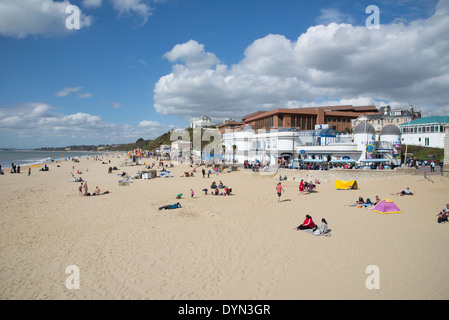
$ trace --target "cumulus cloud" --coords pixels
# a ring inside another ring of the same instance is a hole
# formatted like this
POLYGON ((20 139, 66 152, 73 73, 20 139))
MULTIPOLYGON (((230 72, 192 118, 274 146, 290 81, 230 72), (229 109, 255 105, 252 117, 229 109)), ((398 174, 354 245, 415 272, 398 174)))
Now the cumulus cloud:
POLYGON ((441 0, 430 18, 411 21, 406 24, 400 23, 382 24, 379 30, 369 30, 364 26, 356 26, 346 23, 335 23, 313 26, 293 41, 282 35, 271 34, 256 40, 246 48, 243 59, 233 66, 223 65, 215 54, 206 51, 204 46, 193 40, 177 45, 163 56, 173 63, 172 73, 160 78, 154 89, 154 108, 161 114, 177 115, 188 119, 206 114, 215 119, 237 118, 255 111, 277 108, 303 107, 316 105, 345 104, 349 101, 373 104, 380 106, 386 104, 407 106, 409 101, 415 106, 423 108, 425 115, 449 114, 449 73, 447 67, 449 63, 449 38, 447 34, 449 27, 449 0, 441 0))
POLYGON ((142 24, 145 24, 147 22, 148 18, 152 13, 152 9, 145 1, 141 0, 111 0, 114 9, 118 11, 120 16, 129 16, 133 14, 140 16, 143 20, 142 24))
POLYGON ((48 104, 42 103, 35 102, 19 104, 9 107, 0 108, 0 146, 5 147, 30 147, 80 145, 83 144, 92 145, 120 143, 128 143, 136 140, 141 137, 148 139, 153 139, 175 127, 176 126, 163 124, 155 121, 143 121, 137 126, 128 124, 122 125, 106 122, 99 116, 81 112, 70 114, 64 114, 57 112, 57 108, 48 104))
MULTIPOLYGON (((69 29, 66 25, 66 20, 70 17, 71 13, 66 13, 66 8, 72 5, 69 1, 39 0, 41 1, 31 0, 0 0, 0 34, 6 36, 21 38, 29 36, 48 36, 53 37, 58 36, 62 36, 73 33, 77 29, 69 29)), ((92 17, 86 15, 80 11, 80 28, 89 27, 92 22, 92 17)))

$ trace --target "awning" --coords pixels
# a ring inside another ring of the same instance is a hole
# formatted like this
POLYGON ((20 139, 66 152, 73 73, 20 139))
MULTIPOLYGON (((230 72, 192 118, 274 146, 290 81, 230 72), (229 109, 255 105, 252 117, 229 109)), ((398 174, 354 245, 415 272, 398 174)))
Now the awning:
POLYGON ((319 159, 303 159, 302 162, 316 163, 327 162, 327 160, 319 159))
POLYGON ((355 163, 356 161, 352 159, 344 159, 340 160, 331 160, 330 163, 355 163))
POLYGON ((385 159, 365 159, 361 160, 361 162, 391 162, 391 160, 385 159))

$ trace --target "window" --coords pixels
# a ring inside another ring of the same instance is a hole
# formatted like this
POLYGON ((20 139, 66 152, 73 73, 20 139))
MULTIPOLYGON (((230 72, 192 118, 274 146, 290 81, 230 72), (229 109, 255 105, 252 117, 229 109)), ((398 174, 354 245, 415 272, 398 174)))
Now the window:
POLYGON ((430 145, 430 138, 425 138, 425 145, 428 146, 430 145))

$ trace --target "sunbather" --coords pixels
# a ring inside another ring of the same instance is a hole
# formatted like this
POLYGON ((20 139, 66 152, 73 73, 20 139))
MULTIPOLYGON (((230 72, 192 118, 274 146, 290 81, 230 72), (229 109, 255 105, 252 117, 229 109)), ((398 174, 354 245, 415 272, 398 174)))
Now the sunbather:
POLYGON ((168 205, 160 207, 159 210, 163 210, 161 209, 167 210, 179 208, 181 208, 181 206, 179 202, 177 203, 172 205, 168 205))
POLYGON ((401 195, 399 196, 409 195, 413 195, 413 194, 409 189, 409 187, 405 187, 407 188, 403 190, 404 191, 398 192, 394 195, 401 195))

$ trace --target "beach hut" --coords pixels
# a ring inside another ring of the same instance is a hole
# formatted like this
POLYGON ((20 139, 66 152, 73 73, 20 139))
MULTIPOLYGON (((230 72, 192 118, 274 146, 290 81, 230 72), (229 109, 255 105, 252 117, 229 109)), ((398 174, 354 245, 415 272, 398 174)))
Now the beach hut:
POLYGON ((335 180, 335 189, 340 190, 349 190, 353 189, 354 190, 358 189, 358 184, 356 180, 352 181, 347 181, 335 180))
POLYGON ((401 211, 395 203, 390 199, 385 199, 381 201, 373 208, 373 211, 379 213, 384 214, 401 213, 401 211))

